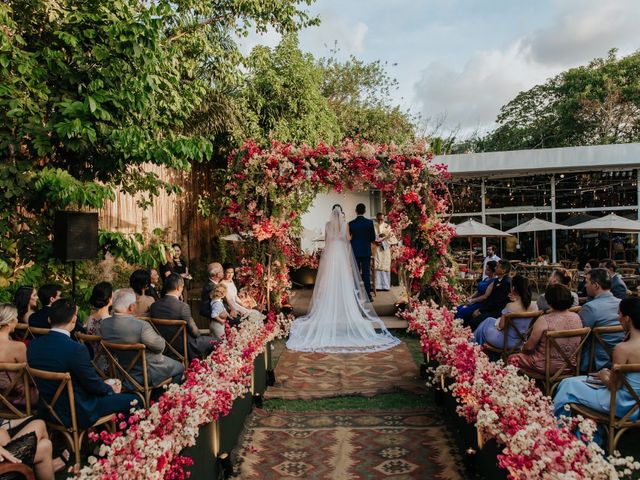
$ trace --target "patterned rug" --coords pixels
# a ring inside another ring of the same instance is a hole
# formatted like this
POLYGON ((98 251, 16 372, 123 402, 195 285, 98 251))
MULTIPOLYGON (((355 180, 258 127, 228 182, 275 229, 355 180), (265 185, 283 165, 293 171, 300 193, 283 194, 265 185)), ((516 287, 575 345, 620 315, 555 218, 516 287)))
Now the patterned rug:
POLYGON ((268 389, 265 398, 296 399, 309 399, 353 395, 370 396, 400 390, 405 390, 417 393, 427 393, 425 381, 419 378, 419 371, 406 345, 403 343, 398 346, 384 351, 370 353, 348 354, 330 354, 297 352, 285 349, 279 359, 275 370, 276 384, 268 389))
POLYGON ((257 411, 250 417, 242 446, 237 450, 238 477, 243 479, 288 480, 298 479, 327 480, 387 479, 391 480, 432 479, 458 480, 463 478, 457 466, 461 463, 445 428, 441 423, 435 411, 389 410, 385 411, 352 411, 268 414, 263 411, 257 411))

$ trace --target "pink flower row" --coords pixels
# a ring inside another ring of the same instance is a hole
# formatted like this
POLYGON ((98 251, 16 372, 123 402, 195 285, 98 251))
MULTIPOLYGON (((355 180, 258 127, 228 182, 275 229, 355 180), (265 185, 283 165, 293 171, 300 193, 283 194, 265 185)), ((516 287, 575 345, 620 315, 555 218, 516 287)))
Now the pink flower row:
POLYGON ((287 335, 290 319, 272 312, 266 317, 255 312, 242 322, 238 330, 229 329, 225 340, 205 361, 194 360, 185 373, 186 379, 182 385, 170 385, 157 402, 148 408, 136 410, 125 422, 124 416, 119 418, 119 431, 114 434, 103 432, 92 437, 102 442, 99 458, 89 457, 89 464, 78 473, 77 478, 85 480, 90 479, 112 480, 123 479, 183 479, 189 477, 184 467, 192 464, 191 459, 179 455, 182 450, 195 444, 200 427, 228 414, 235 399, 246 394, 250 387, 254 360, 275 337, 287 335))
POLYGON ((446 386, 458 402, 458 413, 470 423, 474 423, 481 437, 487 440, 494 439, 505 447, 498 459, 500 466, 508 470, 510 479, 574 479, 607 480, 620 477, 613 464, 605 459, 603 450, 593 442, 579 440, 575 433, 579 428, 582 438, 591 439, 596 424, 578 417, 559 420, 554 417, 551 399, 543 394, 533 381, 519 374, 515 367, 498 362, 491 362, 480 346, 473 343, 470 329, 463 326, 461 320, 455 319, 453 311, 431 304, 415 302, 403 315, 409 322, 409 329, 420 336, 422 349, 426 356, 439 364, 434 373, 434 381, 446 386))

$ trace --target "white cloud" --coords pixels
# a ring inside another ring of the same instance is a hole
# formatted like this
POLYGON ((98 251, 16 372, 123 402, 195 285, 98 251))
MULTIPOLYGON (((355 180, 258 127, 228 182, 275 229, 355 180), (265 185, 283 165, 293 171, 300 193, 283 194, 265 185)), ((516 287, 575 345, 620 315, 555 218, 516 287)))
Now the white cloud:
POLYGON ((637 27, 640 23, 640 7, 637 0, 623 0, 606 2, 587 0, 557 0, 555 12, 550 25, 525 33, 505 47, 488 50, 476 50, 461 68, 451 68, 441 61, 430 63, 423 71, 421 77, 414 85, 414 94, 424 117, 436 118, 446 114, 446 128, 460 127, 463 132, 467 133, 475 129, 485 131, 492 128, 500 107, 510 100, 518 93, 540 83, 568 68, 582 64, 598 56, 606 55, 608 50, 615 47, 620 49, 620 54, 628 54, 640 46, 637 40, 637 27))
POLYGON ((305 50, 316 52, 322 52, 334 47, 336 43, 342 55, 356 55, 362 53, 365 47, 365 40, 369 29, 366 23, 362 21, 357 21, 350 23, 342 16, 333 10, 320 10, 319 15, 321 22, 319 26, 310 28, 304 32, 304 36, 302 39, 302 45, 305 50))
POLYGON ((551 70, 542 68, 532 63, 522 56, 520 44, 516 43, 507 49, 503 50, 479 51, 458 71, 438 62, 431 63, 424 71, 422 77, 415 86, 416 95, 421 103, 424 118, 446 115, 446 127, 451 128, 459 127, 464 131, 472 130, 476 128, 485 129, 493 124, 499 107, 508 101, 516 94, 534 84, 543 81, 551 74, 551 70))
POLYGON ((561 8, 551 25, 533 32, 525 36, 522 43, 523 51, 535 61, 541 64, 559 66, 571 66, 585 62, 597 56, 604 56, 610 48, 616 47, 626 54, 640 46, 637 35, 640 22, 640 5, 637 0, 597 1, 593 0, 565 1, 556 5, 561 8))

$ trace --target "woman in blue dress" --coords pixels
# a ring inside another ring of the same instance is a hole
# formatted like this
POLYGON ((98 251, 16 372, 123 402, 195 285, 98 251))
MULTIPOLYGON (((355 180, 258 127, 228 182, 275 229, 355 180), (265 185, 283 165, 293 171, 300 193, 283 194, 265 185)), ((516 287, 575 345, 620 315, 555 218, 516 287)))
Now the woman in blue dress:
MULTIPOLYGON (((582 405, 594 410, 608 413, 610 408, 611 371, 607 368, 603 369, 592 375, 601 381, 603 385, 596 385, 586 382, 588 376, 579 376, 566 379, 561 382, 554 400, 554 409, 556 416, 571 414, 564 406, 572 403, 582 405)), ((640 297, 628 297, 620 302, 618 315, 620 323, 628 334, 626 340, 616 345, 613 351, 612 364, 622 365, 627 364, 640 364, 640 297)), ((617 390, 615 411, 618 417, 624 416, 636 403, 630 392, 625 387, 617 390)), ((640 372, 626 373, 626 380, 635 393, 640 395, 640 372)), ((600 426, 593 440, 601 444, 603 430, 600 426)), ((638 411, 636 411, 631 420, 638 419, 638 411)))
MULTIPOLYGON (((510 303, 508 303, 502 311, 501 317, 497 319, 490 317, 482 321, 475 332, 474 337, 475 342, 481 345, 488 343, 496 347, 502 348, 504 344, 505 329, 505 314, 514 313, 536 312, 538 309, 536 304, 532 302, 532 296, 530 286, 528 279, 520 275, 515 275, 511 281, 510 303)), ((513 320, 512 323, 520 332, 526 333, 532 318, 519 318, 513 320)), ((514 329, 510 328, 508 332, 507 348, 511 349, 519 345, 521 341, 514 329)))
POLYGON ((495 280, 495 276, 497 265, 496 261, 491 260, 487 262, 484 273, 487 277, 478 281, 476 292, 467 300, 467 304, 458 306, 456 312, 455 318, 463 318, 466 314, 471 315, 474 311, 479 309, 483 301, 491 294, 495 280))

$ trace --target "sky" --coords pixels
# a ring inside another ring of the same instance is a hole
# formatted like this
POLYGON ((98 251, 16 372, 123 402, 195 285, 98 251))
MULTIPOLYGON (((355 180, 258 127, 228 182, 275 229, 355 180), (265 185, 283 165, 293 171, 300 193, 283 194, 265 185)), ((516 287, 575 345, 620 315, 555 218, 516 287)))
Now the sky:
MULTIPOLYGON (((399 81, 399 86, 392 98, 404 108, 421 115, 429 130, 442 122, 441 134, 458 130, 461 136, 492 129, 500 107, 521 91, 526 90, 571 67, 586 64, 593 58, 605 56, 611 48, 617 48, 621 56, 640 49, 640 0, 318 0, 307 9, 321 18, 321 26, 304 29, 299 35, 301 48, 319 57, 327 55, 336 42, 343 59, 352 54, 365 61, 386 61, 388 73, 399 81)), ((271 32, 261 36, 253 35, 243 41, 245 50, 259 43, 274 47, 279 41, 278 34, 271 32)))

